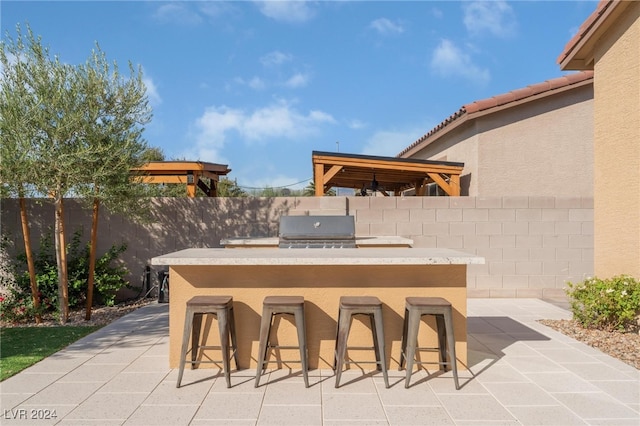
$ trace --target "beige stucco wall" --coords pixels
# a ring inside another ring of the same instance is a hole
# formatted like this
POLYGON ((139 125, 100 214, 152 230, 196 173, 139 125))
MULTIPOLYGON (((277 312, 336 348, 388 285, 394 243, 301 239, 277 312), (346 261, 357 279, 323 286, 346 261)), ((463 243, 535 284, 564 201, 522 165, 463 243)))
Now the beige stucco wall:
POLYGON ((462 176, 463 195, 480 196, 593 196, 593 86, 588 84, 583 86, 476 118, 443 135, 416 154, 413 158, 434 159, 445 159, 449 161, 465 162, 465 167, 462 176))
POLYGON ((596 45, 594 50, 595 68, 594 96, 595 133, 594 137, 595 179, 594 214, 595 239, 594 248, 596 275, 605 277, 625 273, 640 278, 640 2, 634 2, 596 45))

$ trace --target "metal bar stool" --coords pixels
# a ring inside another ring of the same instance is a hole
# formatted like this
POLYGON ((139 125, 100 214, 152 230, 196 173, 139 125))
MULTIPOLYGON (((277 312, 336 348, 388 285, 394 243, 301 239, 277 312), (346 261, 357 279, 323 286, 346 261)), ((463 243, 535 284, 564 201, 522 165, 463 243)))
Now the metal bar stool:
MULTIPOLYGON (((176 387, 180 387, 185 364, 190 362, 193 370, 198 365, 204 363, 221 363, 206 357, 208 360, 198 360, 198 351, 205 349, 220 349, 222 353, 222 363, 228 389, 231 387, 230 378, 230 353, 229 336, 231 340, 231 349, 233 349, 233 358, 238 369, 237 345, 233 307, 233 298, 229 296, 196 296, 187 301, 180 361, 178 377, 176 387), (220 337, 221 346, 201 345, 200 338, 202 319, 204 315, 211 315, 217 318, 220 337), (191 361, 186 361, 187 352, 191 352, 191 361), (189 340, 191 340, 191 348, 189 349, 189 340)), ((201 357, 206 356, 202 353, 201 357)))
POLYGON ((384 378, 386 388, 389 388, 385 354, 385 344, 382 311, 382 303, 377 297, 369 296, 342 296, 340 300, 334 364, 334 370, 336 373, 335 387, 338 388, 342 372, 342 368, 345 363, 351 363, 356 361, 345 361, 349 333, 353 315, 364 315, 368 316, 370 320, 374 346, 372 347, 353 347, 353 349, 373 349, 375 353, 376 359, 377 369, 382 371, 384 378))
POLYGON ((437 364, 442 366, 443 371, 447 371, 447 365, 452 368, 456 389, 459 389, 455 348, 455 342, 453 330, 452 309, 451 303, 446 299, 438 297, 406 297, 402 344, 402 350, 400 358, 400 370, 406 364, 406 371, 405 388, 409 387, 414 363, 419 364, 437 364), (417 337, 422 315, 435 315, 438 338, 438 347, 417 347, 417 337), (415 361, 415 350, 434 351, 439 351, 439 362, 421 362, 415 361), (447 350, 449 354, 449 361, 446 360, 447 350))
MULTIPOLYGON (((258 362, 255 383, 256 389, 259 385, 260 377, 269 361, 267 359, 267 352, 269 348, 294 349, 299 347, 300 353, 300 359, 305 385, 305 387, 309 387, 308 376, 307 349, 304 307, 304 297, 300 296, 266 296, 263 302, 263 310, 260 328, 260 339, 258 357, 258 362), (298 338, 298 346, 287 346, 271 344, 270 338, 273 320, 276 315, 286 315, 294 315, 298 338)), ((298 362, 298 360, 294 361, 284 361, 280 360, 280 362, 298 362)))

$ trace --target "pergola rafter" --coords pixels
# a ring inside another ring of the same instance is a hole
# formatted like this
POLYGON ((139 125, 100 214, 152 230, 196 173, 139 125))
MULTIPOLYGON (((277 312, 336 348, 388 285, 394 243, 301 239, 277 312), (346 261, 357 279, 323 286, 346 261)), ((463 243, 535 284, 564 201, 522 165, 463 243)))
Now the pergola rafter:
POLYGON ((416 195, 426 195, 426 188, 429 183, 436 183, 448 196, 460 196, 460 177, 465 163, 373 156, 313 151, 312 156, 316 196, 321 196, 332 187, 337 187, 359 189, 371 189, 372 184, 376 185, 375 189, 385 195, 400 195, 403 191, 414 189, 416 195))
POLYGON ((217 184, 219 177, 227 175, 231 170, 227 165, 203 162, 179 161, 156 161, 150 162, 139 168, 131 169, 132 174, 139 177, 142 183, 148 183, 159 184, 163 183, 178 184, 185 184, 187 189, 187 193, 189 197, 195 197, 196 193, 196 188, 200 188, 208 197, 217 197, 217 184), (201 178, 206 178, 210 179, 210 186, 201 178))

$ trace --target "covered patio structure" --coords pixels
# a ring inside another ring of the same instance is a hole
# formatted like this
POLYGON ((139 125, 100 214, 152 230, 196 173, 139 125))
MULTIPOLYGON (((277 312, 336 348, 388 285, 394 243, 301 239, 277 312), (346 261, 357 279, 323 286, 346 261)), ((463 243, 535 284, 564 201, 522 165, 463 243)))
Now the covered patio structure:
POLYGON ((196 188, 200 188, 208 197, 217 197, 217 185, 220 176, 224 176, 231 172, 227 165, 196 161, 154 161, 148 163, 141 167, 132 169, 131 172, 136 175, 141 177, 141 183, 147 183, 160 184, 164 183, 173 184, 186 184, 187 193, 189 197, 196 197, 196 188), (209 183, 205 182, 202 178, 209 178, 209 183))
POLYGON ((402 158, 349 154, 313 151, 312 156, 314 174, 315 196, 322 196, 332 187, 359 189, 364 196, 367 191, 379 192, 385 196, 394 195, 401 195, 403 191, 414 190, 414 195, 421 196, 428 195, 428 185, 435 184, 448 196, 460 196, 460 177, 465 163, 402 158))

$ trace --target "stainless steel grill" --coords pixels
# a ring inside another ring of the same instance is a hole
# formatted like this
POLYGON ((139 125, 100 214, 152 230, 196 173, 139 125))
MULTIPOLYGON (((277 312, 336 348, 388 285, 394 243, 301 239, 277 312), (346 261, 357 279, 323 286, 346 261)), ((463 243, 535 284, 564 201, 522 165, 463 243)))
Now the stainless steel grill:
POLYGON ((279 235, 279 248, 356 248, 355 235, 355 227, 354 216, 282 216, 280 220, 279 235))

